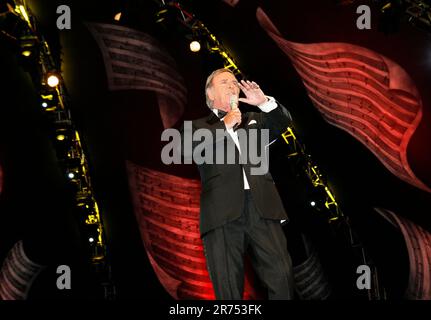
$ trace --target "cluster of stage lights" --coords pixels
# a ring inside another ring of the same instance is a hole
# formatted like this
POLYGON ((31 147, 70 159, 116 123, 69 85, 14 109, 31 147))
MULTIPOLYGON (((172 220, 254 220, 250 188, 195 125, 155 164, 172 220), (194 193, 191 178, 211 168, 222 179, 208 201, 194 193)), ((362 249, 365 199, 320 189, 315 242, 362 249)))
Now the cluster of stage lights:
POLYGON ((90 254, 93 262, 104 261, 106 249, 103 238, 103 227, 100 217, 97 203, 93 197, 93 193, 88 172, 88 165, 81 144, 80 138, 72 123, 69 109, 64 100, 65 92, 60 73, 56 71, 48 44, 41 35, 36 32, 36 22, 33 16, 29 15, 25 5, 22 1, 17 0, 14 7, 8 3, 0 8, 6 12, 0 12, 4 18, 0 23, 1 34, 8 40, 17 43, 23 64, 31 74, 36 88, 40 90, 40 104, 46 115, 53 125, 55 146, 58 160, 75 193, 77 210, 80 214, 79 219, 83 223, 83 227, 86 231, 88 241, 90 245, 90 254))
POLYGON ((223 46, 213 33, 205 26, 203 22, 197 19, 194 15, 183 8, 179 1, 173 1, 155 0, 160 6, 160 8, 156 15, 155 23, 159 24, 163 24, 170 20, 175 19, 179 24, 187 29, 189 34, 185 37, 190 40, 189 45, 190 52, 198 53, 204 48, 210 52, 219 55, 224 63, 224 68, 231 70, 236 75, 242 75, 237 64, 233 58, 223 46))
POLYGON ((323 211, 327 213, 329 222, 337 221, 343 214, 332 192, 323 180, 323 175, 319 170, 318 166, 314 165, 310 156, 306 154, 304 148, 297 138, 292 128, 288 127, 286 131, 281 135, 289 148, 288 157, 289 158, 303 159, 299 162, 302 163, 301 168, 310 182, 311 182, 311 185, 307 191, 309 194, 309 204, 315 211, 323 211))
MULTIPOLYGON (((66 176, 70 182, 76 185, 76 194, 87 194, 87 199, 91 193, 88 178, 86 175, 85 161, 83 161, 83 153, 81 148, 79 135, 77 131, 73 130, 73 126, 70 126, 70 117, 66 116, 58 122, 62 124, 55 129, 55 138, 59 144, 59 158, 65 168, 66 176), (68 165, 69 161, 75 159, 75 163, 68 165), (71 150, 75 150, 73 156, 71 150), (61 154, 66 154, 66 156, 61 156, 61 154)), ((87 240, 91 246, 95 246, 92 250, 92 260, 97 261, 102 260, 104 256, 102 232, 102 227, 99 214, 96 203, 82 205, 78 198, 77 205, 80 210, 85 212, 85 229, 87 229, 87 240)), ((61 100, 61 95, 59 93, 60 78, 57 74, 49 73, 46 78, 46 85, 53 90, 47 95, 41 95, 42 99, 41 105, 44 110, 50 113, 58 113, 64 104, 61 100)))

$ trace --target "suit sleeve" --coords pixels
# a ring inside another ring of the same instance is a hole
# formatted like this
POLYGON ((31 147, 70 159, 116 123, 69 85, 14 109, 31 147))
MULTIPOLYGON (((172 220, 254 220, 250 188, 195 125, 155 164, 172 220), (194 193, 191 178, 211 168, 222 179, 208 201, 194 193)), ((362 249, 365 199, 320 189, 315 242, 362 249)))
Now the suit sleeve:
POLYGON ((271 111, 266 113, 267 112, 261 112, 260 114, 262 118, 262 128, 269 129, 270 137, 270 141, 277 139, 282 133, 286 131, 287 127, 291 126, 293 121, 290 113, 283 105, 276 101, 277 107, 271 111))

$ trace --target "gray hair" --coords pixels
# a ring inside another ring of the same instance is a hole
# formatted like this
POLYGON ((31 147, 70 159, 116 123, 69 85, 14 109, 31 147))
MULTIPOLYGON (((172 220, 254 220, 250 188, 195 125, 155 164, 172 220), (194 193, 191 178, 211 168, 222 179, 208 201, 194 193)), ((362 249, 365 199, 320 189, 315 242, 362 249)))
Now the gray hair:
POLYGON ((208 94, 208 90, 212 85, 213 78, 217 75, 225 72, 230 73, 235 76, 235 74, 230 70, 225 68, 221 68, 212 72, 208 77, 206 81, 205 90, 206 103, 209 108, 212 109, 213 109, 213 101, 209 99, 208 94))

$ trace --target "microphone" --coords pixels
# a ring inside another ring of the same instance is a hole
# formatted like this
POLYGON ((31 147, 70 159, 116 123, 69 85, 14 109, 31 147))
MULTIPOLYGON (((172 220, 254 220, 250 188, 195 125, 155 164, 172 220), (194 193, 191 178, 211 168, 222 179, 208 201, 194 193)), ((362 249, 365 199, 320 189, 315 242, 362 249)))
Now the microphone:
POLYGON ((231 110, 236 109, 234 108, 238 108, 238 97, 235 95, 231 95, 230 98, 230 104, 231 110))
MULTIPOLYGON (((234 95, 231 95, 230 98, 230 104, 231 110, 238 108, 238 96, 234 95)), ((238 123, 234 125, 233 130, 234 131, 236 131, 238 129, 239 125, 238 123)))

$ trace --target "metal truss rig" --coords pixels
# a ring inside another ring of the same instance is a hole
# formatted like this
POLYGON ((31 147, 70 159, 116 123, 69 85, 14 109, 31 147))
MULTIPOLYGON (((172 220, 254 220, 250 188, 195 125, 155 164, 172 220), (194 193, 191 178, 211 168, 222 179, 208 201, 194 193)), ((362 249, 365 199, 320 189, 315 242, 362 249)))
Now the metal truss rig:
POLYGON ((74 125, 72 120, 66 88, 61 79, 59 69, 54 62, 48 43, 38 31, 38 24, 35 17, 31 15, 30 11, 23 0, 9 1, 0 0, 0 40, 6 39, 17 49, 20 62, 31 75, 35 89, 39 92, 39 101, 45 115, 49 121, 49 133, 55 148, 58 162, 70 185, 71 189, 74 193, 76 214, 82 231, 87 238, 89 256, 93 267, 105 292, 105 298, 110 299, 115 295, 115 288, 111 282, 111 271, 106 255, 106 247, 103 224, 92 186, 87 161, 79 134, 74 125), (52 75, 59 81, 54 85, 48 82, 52 75))
POLYGON ((183 8, 179 1, 152 0, 161 6, 158 15, 167 11, 168 10, 174 10, 177 14, 177 21, 190 30, 191 34, 205 40, 205 44, 208 51, 219 55, 224 63, 224 68, 228 69, 238 76, 241 76, 242 74, 234 58, 229 54, 227 50, 210 30, 206 26, 203 22, 197 19, 194 15, 183 8))

